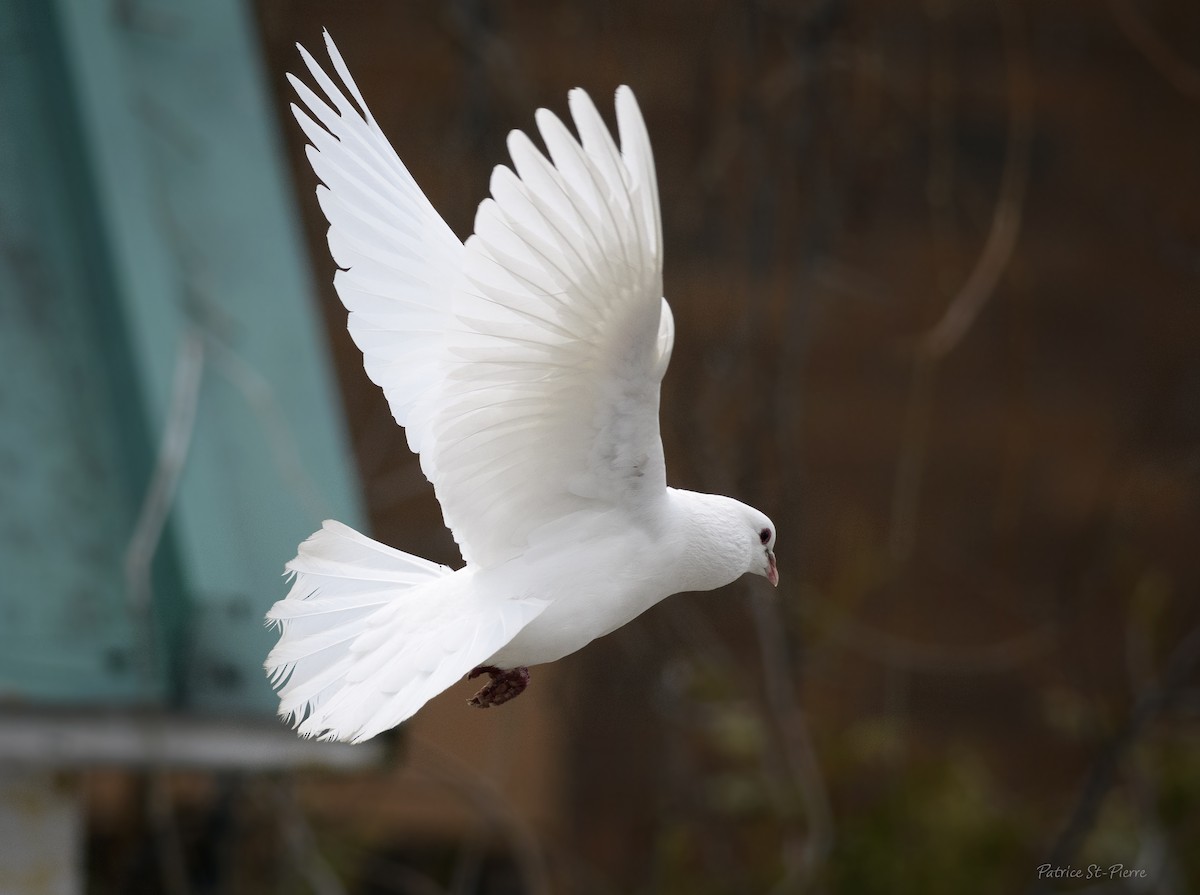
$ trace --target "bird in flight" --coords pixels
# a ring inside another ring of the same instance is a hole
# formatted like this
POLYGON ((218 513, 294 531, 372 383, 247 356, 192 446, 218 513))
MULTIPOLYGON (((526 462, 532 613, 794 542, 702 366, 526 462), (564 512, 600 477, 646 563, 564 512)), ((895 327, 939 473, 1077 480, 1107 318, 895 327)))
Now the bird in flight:
POLYGON ((507 137, 513 167, 496 166, 471 237, 462 243, 437 213, 379 128, 328 33, 324 39, 338 84, 304 48, 298 50, 319 93, 289 74, 302 105, 291 108, 304 133, 337 272, 333 280, 369 378, 380 386, 432 486, 466 564, 458 571, 394 549, 332 520, 306 540, 288 566, 292 589, 266 616, 281 634, 264 665, 280 697, 280 712, 304 736, 360 742, 394 727, 463 676, 488 679, 469 704, 490 708, 518 696, 528 686, 530 666, 556 661, 621 626, 673 593, 717 589, 750 572, 777 584, 774 526, 765 514, 732 498, 667 487, 658 418, 660 385, 672 351, 675 324, 662 291, 662 229, 653 157, 646 129, 632 90, 620 86, 615 98, 619 148, 586 92, 572 89, 568 103, 579 138, 545 108, 535 114, 545 154, 520 130, 507 137))

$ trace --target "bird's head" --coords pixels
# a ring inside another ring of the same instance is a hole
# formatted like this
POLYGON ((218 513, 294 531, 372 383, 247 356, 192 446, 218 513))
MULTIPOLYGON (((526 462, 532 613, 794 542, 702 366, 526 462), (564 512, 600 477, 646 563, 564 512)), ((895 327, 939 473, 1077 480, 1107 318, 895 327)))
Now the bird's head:
POLYGON ((751 563, 747 571, 767 578, 771 585, 777 587, 779 578, 774 550, 776 531, 774 525, 766 515, 751 507, 745 506, 745 518, 751 542, 751 563))
POLYGON ((694 574, 688 583, 688 589, 705 590, 724 586, 747 572, 763 576, 774 586, 778 585, 779 576, 774 553, 776 527, 766 515, 754 508, 729 497, 671 489, 677 501, 686 508, 687 562, 694 574))

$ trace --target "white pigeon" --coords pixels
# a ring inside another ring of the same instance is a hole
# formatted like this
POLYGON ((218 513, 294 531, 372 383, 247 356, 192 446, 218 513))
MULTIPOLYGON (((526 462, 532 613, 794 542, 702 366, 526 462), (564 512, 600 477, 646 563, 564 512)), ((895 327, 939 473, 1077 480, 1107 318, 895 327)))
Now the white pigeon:
POLYGON ((470 703, 482 707, 501 704, 525 690, 531 665, 551 662, 620 627, 672 593, 719 588, 750 572, 777 584, 774 525, 764 514, 731 498, 668 488, 658 422, 659 388, 672 350, 674 326, 662 289, 662 232, 653 157, 641 112, 629 87, 616 90, 619 150, 588 95, 578 88, 568 94, 578 142, 552 112, 538 109, 536 119, 549 159, 519 130, 507 138, 515 170, 498 165, 475 220, 475 233, 463 244, 435 211, 378 127, 327 32, 324 38, 340 87, 301 46, 299 52, 325 100, 295 77, 288 77, 307 109, 291 108, 311 144, 307 149, 338 270, 334 282, 370 378, 381 387, 435 491, 466 565, 456 571, 386 546, 332 520, 305 541, 289 565, 293 587, 266 616, 282 633, 265 664, 280 697, 280 713, 305 736, 360 742, 402 722, 464 675, 491 678, 470 703))

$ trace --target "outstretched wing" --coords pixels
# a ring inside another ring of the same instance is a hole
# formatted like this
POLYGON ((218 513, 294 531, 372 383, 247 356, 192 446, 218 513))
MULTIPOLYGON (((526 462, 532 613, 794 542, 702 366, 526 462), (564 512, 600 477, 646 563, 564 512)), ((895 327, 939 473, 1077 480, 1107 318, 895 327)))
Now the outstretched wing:
POLYGON ((292 79, 311 116, 292 106, 312 145, 308 155, 321 181, 320 202, 330 223, 329 246, 340 268, 334 283, 350 313, 349 330, 365 356, 366 372, 382 387, 438 495, 446 519, 468 562, 490 567, 523 551, 533 530, 575 511, 600 504, 631 506, 661 497, 666 482, 658 423, 659 386, 670 355, 674 327, 662 293, 661 225, 653 160, 644 124, 632 92, 624 86, 615 94, 620 150, 585 92, 573 89, 568 99, 579 140, 552 113, 539 109, 536 119, 549 159, 519 130, 508 136, 514 169, 498 166, 476 218, 476 233, 462 246, 438 216, 381 134, 335 47, 325 35, 333 66, 354 100, 353 104, 303 49, 305 63, 333 107, 292 79))

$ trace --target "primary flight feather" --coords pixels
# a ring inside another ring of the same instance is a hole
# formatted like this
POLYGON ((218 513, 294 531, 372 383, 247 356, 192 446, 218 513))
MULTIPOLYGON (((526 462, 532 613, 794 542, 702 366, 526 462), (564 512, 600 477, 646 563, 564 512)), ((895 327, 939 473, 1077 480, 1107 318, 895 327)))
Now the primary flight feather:
POLYGON ((571 90, 568 103, 579 139, 549 110, 537 110, 536 122, 548 155, 519 130, 508 135, 513 167, 497 166, 467 243, 460 242, 425 197, 377 125, 328 33, 324 39, 340 87, 302 46, 299 53, 322 96, 289 74, 302 105, 291 109, 311 144, 307 148, 337 270, 334 282, 368 375, 383 391, 434 489, 466 565, 457 571, 393 549, 332 520, 304 542, 289 566, 292 590, 267 613, 282 634, 265 662, 285 716, 305 735, 360 742, 400 723, 464 675, 490 678, 471 703, 481 707, 502 704, 526 688, 529 666, 556 660, 619 627, 674 592, 719 588, 750 571, 777 583, 774 526, 764 514, 731 498, 667 488, 658 420, 659 388, 673 346, 674 322, 662 292, 662 232, 653 155, 640 111, 629 87, 615 92, 619 148, 585 91, 571 90))

